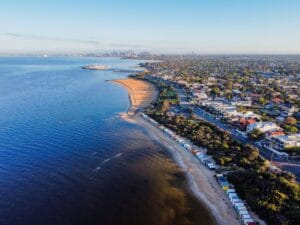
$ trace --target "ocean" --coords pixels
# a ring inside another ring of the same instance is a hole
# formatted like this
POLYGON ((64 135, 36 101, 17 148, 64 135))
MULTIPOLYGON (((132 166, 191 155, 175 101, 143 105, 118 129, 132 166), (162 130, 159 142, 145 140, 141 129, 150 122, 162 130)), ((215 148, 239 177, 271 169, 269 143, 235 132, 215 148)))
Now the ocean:
POLYGON ((184 173, 174 162, 167 151, 158 143, 150 139, 143 128, 125 121, 119 117, 119 113, 126 111, 130 105, 126 89, 106 80, 124 78, 129 74, 121 70, 137 70, 136 66, 140 61, 115 58, 69 57, 0 57, 0 225, 156 225, 196 224, 210 225, 215 223, 204 205, 196 200, 188 190, 184 173), (81 66, 95 63, 109 65, 112 69, 105 71, 83 70, 81 66))

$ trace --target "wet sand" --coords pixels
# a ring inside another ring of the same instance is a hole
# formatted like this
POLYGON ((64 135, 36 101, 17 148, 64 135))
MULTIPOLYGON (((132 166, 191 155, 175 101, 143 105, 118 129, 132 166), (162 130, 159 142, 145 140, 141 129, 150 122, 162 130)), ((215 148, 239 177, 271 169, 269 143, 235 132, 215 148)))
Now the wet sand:
POLYGON ((124 86, 128 90, 132 105, 128 111, 129 118, 144 128, 150 137, 161 144, 167 149, 168 149, 178 166, 180 166, 185 173, 186 174, 188 186, 196 198, 206 205, 210 212, 213 216, 217 224, 224 225, 236 225, 240 224, 236 214, 225 194, 216 181, 214 177, 214 173, 206 168, 189 152, 185 150, 173 140, 165 135, 164 133, 145 120, 139 115, 138 110, 145 107, 155 100, 157 95, 157 91, 153 85, 145 81, 132 79, 116 80, 114 81, 124 86))

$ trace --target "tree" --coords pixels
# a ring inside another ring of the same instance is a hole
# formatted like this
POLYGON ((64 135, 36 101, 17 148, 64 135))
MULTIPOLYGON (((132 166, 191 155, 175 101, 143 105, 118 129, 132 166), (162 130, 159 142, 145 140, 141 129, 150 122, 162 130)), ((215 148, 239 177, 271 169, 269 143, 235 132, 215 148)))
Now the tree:
POLYGON ((259 130, 258 129, 254 129, 250 134, 251 135, 249 135, 251 139, 255 140, 259 140, 259 139, 263 138, 264 134, 259 130))
POLYGON ((297 133, 298 129, 296 128, 298 127, 287 125, 284 126, 284 131, 288 133, 297 133))
POLYGON ((228 149, 229 148, 229 144, 228 146, 227 142, 224 141, 222 144, 222 148, 224 149, 228 149))
POLYGON ((259 151, 256 149, 251 149, 249 153, 249 159, 252 161, 256 159, 259 155, 259 151))
POLYGON ((260 104, 264 105, 266 103, 266 99, 262 97, 261 96, 258 100, 260 104))
POLYGON ((212 87, 211 93, 213 96, 217 96, 220 95, 220 89, 218 87, 214 87, 213 89, 212 87))

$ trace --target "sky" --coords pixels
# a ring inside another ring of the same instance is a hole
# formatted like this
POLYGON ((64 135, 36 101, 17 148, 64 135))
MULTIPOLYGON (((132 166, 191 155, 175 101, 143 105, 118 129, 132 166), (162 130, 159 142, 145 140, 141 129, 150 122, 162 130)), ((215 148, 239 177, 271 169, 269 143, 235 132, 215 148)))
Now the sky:
POLYGON ((1 0, 0 7, 0 54, 21 53, 69 53, 120 50, 149 51, 155 53, 185 53, 214 54, 300 54, 300 0, 150 0, 146 1, 140 0, 1 0))

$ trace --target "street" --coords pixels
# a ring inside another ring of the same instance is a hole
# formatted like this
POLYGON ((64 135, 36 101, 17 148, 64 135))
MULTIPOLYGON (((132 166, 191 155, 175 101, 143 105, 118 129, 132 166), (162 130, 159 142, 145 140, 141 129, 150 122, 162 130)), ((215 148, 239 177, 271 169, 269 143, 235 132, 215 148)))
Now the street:
POLYGON ((296 178, 299 183, 300 179, 300 165, 299 161, 294 160, 290 160, 276 156, 272 151, 268 150, 264 147, 253 141, 244 136, 236 130, 236 129, 216 118, 200 107, 194 106, 188 103, 186 94, 184 90, 177 88, 173 86, 178 94, 179 99, 181 108, 186 111, 186 109, 191 108, 193 109, 193 113, 199 118, 213 124, 218 127, 218 128, 227 132, 231 135, 231 137, 240 142, 244 144, 248 144, 253 146, 258 149, 261 156, 266 159, 272 162, 272 164, 281 169, 292 173, 296 175, 296 178))

